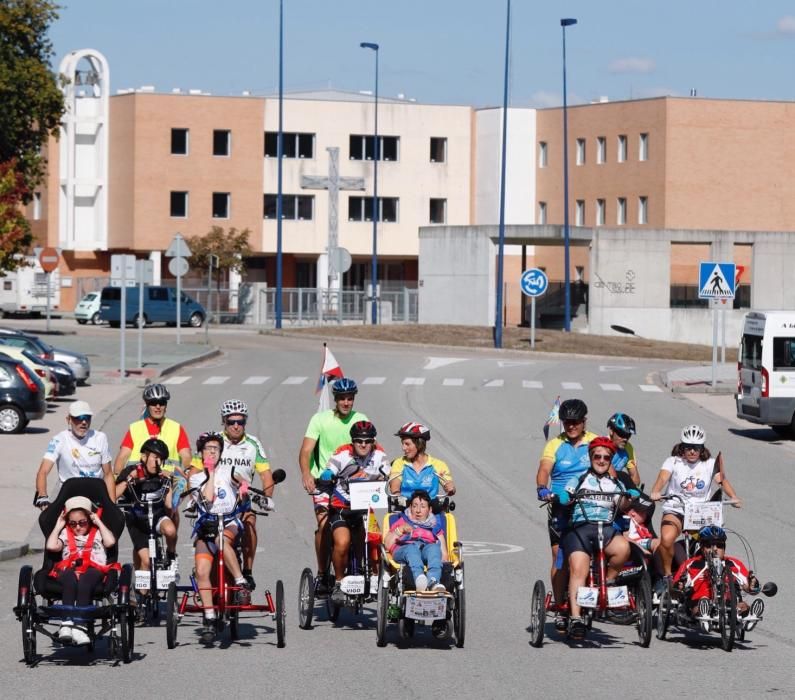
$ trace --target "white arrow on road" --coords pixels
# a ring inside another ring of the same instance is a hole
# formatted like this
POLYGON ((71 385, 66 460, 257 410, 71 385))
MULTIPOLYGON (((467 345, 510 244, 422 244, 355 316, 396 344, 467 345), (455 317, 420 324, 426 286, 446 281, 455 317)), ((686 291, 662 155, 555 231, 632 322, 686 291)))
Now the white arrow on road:
POLYGON ((426 370, 431 370, 450 365, 456 363, 466 361, 466 358, 433 357, 429 357, 427 362, 423 369, 426 370))
POLYGON ((634 367, 630 366, 606 365, 602 365, 598 367, 600 372, 604 372, 623 371, 635 369, 634 367))
POLYGON ((520 366, 524 366, 536 364, 534 361, 498 361, 498 366, 502 368, 520 366))

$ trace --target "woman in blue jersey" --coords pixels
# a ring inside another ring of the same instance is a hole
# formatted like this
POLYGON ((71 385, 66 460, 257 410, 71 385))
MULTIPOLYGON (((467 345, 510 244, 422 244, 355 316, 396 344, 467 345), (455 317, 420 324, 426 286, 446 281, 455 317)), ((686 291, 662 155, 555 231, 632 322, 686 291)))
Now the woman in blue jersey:
POLYGON ((430 438, 430 429, 424 425, 416 422, 410 422, 403 425, 394 435, 400 437, 403 455, 392 462, 389 478, 389 492, 409 498, 416 490, 426 491, 432 499, 440 495, 454 495, 456 490, 450 471, 446 463, 427 454, 425 449, 430 438))

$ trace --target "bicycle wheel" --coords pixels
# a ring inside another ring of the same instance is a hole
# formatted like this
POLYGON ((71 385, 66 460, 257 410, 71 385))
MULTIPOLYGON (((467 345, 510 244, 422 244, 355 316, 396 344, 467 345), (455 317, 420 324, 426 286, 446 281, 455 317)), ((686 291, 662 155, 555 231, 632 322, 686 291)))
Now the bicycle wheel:
POLYGON ((315 583, 313 574, 311 568, 305 568, 302 572, 300 580, 298 601, 299 607, 299 627, 303 629, 310 629, 312 625, 314 606, 314 597, 315 583))
POLYGON ((669 624, 672 607, 672 601, 670 592, 666 587, 660 595, 657 613, 656 635, 659 640, 665 639, 669 624))
POLYGON ((537 580, 534 585, 531 600, 530 632, 531 638, 531 645, 539 649, 543 644, 544 630, 546 618, 546 612, 545 605, 546 593, 544 584, 542 580, 537 580))
POLYGON ((239 609, 234 609, 229 611, 228 616, 230 632, 230 637, 233 642, 239 639, 239 609))
MULTIPOLYGON (((455 590, 455 607, 453 611, 453 618, 454 632, 456 640, 456 647, 463 648, 465 643, 466 623, 466 593, 462 578, 462 582, 455 590)), ((462 575, 463 577, 463 563, 462 566, 462 575)))
POLYGON ((125 663, 129 663, 132 659, 134 644, 134 633, 135 627, 134 623, 135 617, 133 611, 128 608, 128 610, 123 610, 120 614, 119 620, 120 642, 121 660, 125 663))
POLYGON ((719 624, 721 632, 721 645, 724 651, 730 652, 733 648, 736 636, 737 620, 737 605, 736 590, 732 573, 729 569, 724 569, 719 587, 719 602, 718 606, 719 614, 719 624))
POLYGON ((636 613, 637 619, 636 623, 639 642, 642 647, 647 648, 651 642, 653 621, 651 581, 648 572, 644 571, 636 590, 635 595, 636 613))
POLYGON ((177 641, 178 617, 179 613, 178 608, 177 591, 175 582, 171 582, 167 590, 166 601, 166 623, 167 645, 169 649, 175 648, 177 641))
POLYGON ((386 646, 386 632, 388 609, 389 589, 380 583, 377 595, 377 605, 376 640, 377 646, 382 647, 386 646))
POLYGON ((284 648, 286 643, 286 617, 284 595, 284 588, 282 580, 277 580, 275 594, 275 608, 276 622, 277 644, 277 648, 284 648))

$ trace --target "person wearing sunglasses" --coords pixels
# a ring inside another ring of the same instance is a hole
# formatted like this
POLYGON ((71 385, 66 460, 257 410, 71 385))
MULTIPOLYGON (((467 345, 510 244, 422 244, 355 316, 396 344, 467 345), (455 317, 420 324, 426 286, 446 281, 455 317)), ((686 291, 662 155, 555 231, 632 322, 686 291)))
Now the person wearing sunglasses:
POLYGON ((54 466, 56 466, 59 482, 62 483, 68 479, 79 477, 101 478, 105 481, 111 500, 115 502, 115 482, 111 468, 111 455, 106 434, 91 428, 93 412, 87 401, 75 401, 70 406, 66 420, 67 428, 54 436, 50 441, 40 464, 36 477, 36 493, 34 499, 34 505, 44 511, 51 504, 48 495, 48 477, 54 466))
POLYGON ((659 553, 663 576, 659 585, 664 586, 672 581, 672 566, 674 559, 674 543, 682 532, 684 521, 684 502, 708 502, 720 487, 736 508, 741 505, 731 484, 722 474, 722 470, 705 445, 705 432, 699 425, 689 425, 682 429, 680 442, 674 445, 671 455, 663 463, 650 495, 653 502, 674 494, 684 500, 675 499, 665 500, 663 505, 660 538, 659 553))
POLYGON ((626 413, 616 412, 610 418, 607 424, 608 436, 613 442, 616 448, 612 463, 613 468, 617 475, 626 474, 626 477, 622 478, 623 483, 628 486, 628 482, 624 480, 627 476, 630 483, 637 487, 641 483, 634 446, 629 441, 636 432, 636 425, 634 420, 626 413))
MULTIPOLYGON (((345 516, 342 511, 351 511, 349 481, 386 481, 390 468, 390 463, 384 450, 376 441, 377 432, 373 423, 364 420, 355 422, 350 430, 350 442, 339 447, 329 459, 325 470, 320 475, 318 479, 326 481, 334 480, 334 486, 330 496, 331 511, 327 521, 332 537, 332 558, 336 579, 331 595, 334 602, 340 605, 345 604, 345 595, 340 586, 346 571, 351 539, 351 530, 361 525, 362 517, 358 514, 345 516)), ((374 530, 371 525, 368 535, 372 573, 377 576, 380 535, 376 523, 374 530)), ((364 536, 360 526, 356 533, 364 536)))
MULTIPOLYGON (((66 499, 64 510, 59 516, 55 527, 46 540, 45 547, 48 552, 61 553, 63 557, 50 572, 50 576, 59 580, 63 587, 61 598, 62 605, 84 607, 91 605, 93 592, 110 568, 107 562, 107 549, 116 544, 116 538, 94 510, 90 500, 82 495, 66 499)), ((64 619, 56 635, 61 642, 84 646, 91 642, 85 629, 75 625, 71 619, 64 619)))

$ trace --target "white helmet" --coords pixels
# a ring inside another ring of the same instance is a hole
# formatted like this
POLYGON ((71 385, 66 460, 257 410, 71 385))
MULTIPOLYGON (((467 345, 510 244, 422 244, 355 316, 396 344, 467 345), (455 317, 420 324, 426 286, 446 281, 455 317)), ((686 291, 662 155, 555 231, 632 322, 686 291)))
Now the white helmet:
POLYGON ((681 436, 681 442, 686 444, 697 445, 705 445, 705 432, 699 425, 689 425, 682 429, 681 436))
POLYGON ((224 402, 221 407, 221 414, 222 418, 232 415, 238 414, 248 417, 248 408, 246 403, 240 400, 232 399, 224 402))

